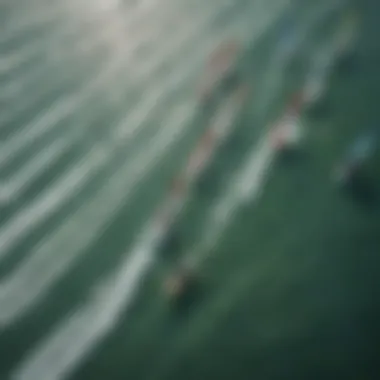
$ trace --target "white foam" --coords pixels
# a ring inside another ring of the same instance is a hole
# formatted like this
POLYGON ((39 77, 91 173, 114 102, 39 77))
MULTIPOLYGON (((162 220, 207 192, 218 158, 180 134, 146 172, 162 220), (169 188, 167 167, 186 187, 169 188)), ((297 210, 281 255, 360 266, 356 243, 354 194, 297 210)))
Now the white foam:
POLYGON ((274 158, 275 152, 270 143, 270 134, 264 136, 260 143, 256 146, 243 166, 233 178, 223 195, 212 209, 209 215, 205 220, 202 231, 204 231, 199 243, 187 254, 188 260, 195 265, 200 265, 202 261, 208 258, 212 249, 220 240, 229 224, 233 221, 234 214, 238 211, 240 207, 249 202, 257 200, 260 196, 262 192, 274 158))
MULTIPOLYGON (((136 293, 144 274, 152 261, 154 249, 160 235, 150 220, 143 230, 135 246, 119 265, 117 273, 104 280, 87 304, 80 308, 57 329, 52 337, 30 358, 21 372, 15 374, 15 378, 19 379, 28 378, 26 379, 50 380, 64 378, 81 359, 87 354, 89 349, 93 346, 111 329, 136 293)), ((174 125, 172 119, 162 136, 166 138, 161 140, 164 150, 182 134, 186 119, 181 111, 180 125, 174 125)))
MULTIPOLYGON (((0 168, 16 157, 20 152, 45 134, 58 127, 57 123, 67 117, 88 101, 92 94, 115 76, 117 70, 125 70, 126 60, 125 53, 129 51, 131 61, 135 50, 129 44, 127 49, 121 51, 94 80, 79 93, 74 96, 64 97, 56 102, 49 108, 44 110, 37 115, 33 121, 28 124, 17 134, 11 137, 10 141, 7 141, 0 153, 0 168)), ((216 16, 211 12, 201 19, 201 24, 188 23, 191 29, 184 29, 179 34, 173 34, 165 42, 161 50, 157 52, 156 56, 150 59, 151 64, 149 70, 145 69, 143 74, 136 75, 133 81, 134 85, 139 84, 143 85, 149 83, 157 70, 164 64, 169 52, 174 55, 179 53, 186 48, 186 43, 192 41, 195 43, 199 34, 203 32, 211 18, 216 16), (193 33, 189 34, 192 29, 193 33)), ((149 85, 157 86, 157 82, 162 83, 162 78, 158 78, 154 83, 149 85)), ((133 67, 130 68, 131 73, 135 73, 133 67)), ((180 68, 176 75, 180 74, 182 69, 180 68)), ((135 45, 138 46, 141 41, 137 41, 135 45)), ((192 69, 191 65, 187 65, 187 68, 192 69)), ((169 73, 168 76, 173 76, 173 73, 169 73)), ((195 55, 199 61, 199 56, 195 55)))
POLYGON ((49 110, 45 110, 37 116, 35 121, 29 124, 9 141, 7 141, 0 155, 0 168, 9 162, 11 159, 15 157, 24 149, 29 145, 33 143, 59 121, 76 107, 75 98, 65 97, 60 101, 53 105, 49 110))
POLYGON ((194 114, 196 104, 186 103, 176 107, 174 111, 157 131, 148 144, 133 161, 127 163, 109 178, 106 184, 87 202, 74 212, 66 222, 49 236, 30 254, 21 267, 0 283, 0 320, 2 324, 10 323, 16 316, 20 316, 31 305, 44 296, 50 285, 60 277, 88 247, 94 239, 99 237, 105 229, 113 215, 123 204, 147 174, 156 167, 165 153, 169 153, 169 147, 181 138, 186 126, 194 114), (65 255, 54 255, 64 247, 65 255), (81 233, 77 235, 77 230, 80 225, 81 233), (71 239, 72 235, 76 235, 76 239, 71 239))
MULTIPOLYGON (((0 260, 7 256, 11 252, 11 248, 19 241, 20 237, 24 236, 32 231, 38 224, 43 222, 46 218, 54 212, 66 201, 76 193, 66 193, 60 190, 62 181, 54 187, 55 202, 44 200, 45 193, 30 207, 19 214, 7 225, 0 231, 0 236, 4 237, 3 243, 0 246, 0 260)), ((133 112, 127 122, 123 122, 120 126, 122 133, 117 129, 118 132, 116 141, 120 144, 125 144, 126 139, 132 138, 137 129, 140 124, 137 122, 142 122, 142 114, 150 111, 146 108, 151 106, 159 97, 159 93, 152 91, 153 101, 151 97, 147 98, 143 105, 133 112), (128 122, 132 120, 132 125, 128 122)), ((181 75, 173 75, 175 82, 171 81, 167 84, 171 87, 178 85, 177 80, 185 75, 180 69, 177 73, 181 75)), ((79 175, 82 187, 90 177, 85 175, 79 175)), ((47 189, 48 194, 51 194, 52 189, 47 189)), ((80 191, 80 187, 78 185, 75 190, 80 191)), ((88 163, 91 157, 86 157, 88 163)), ((104 160, 106 160, 107 153, 105 153, 104 160)), ((85 165, 83 171, 86 172, 85 165)), ((214 40, 211 38, 210 43, 214 40)), ((104 162, 103 166, 107 163, 104 162)))
MULTIPOLYGON (((78 12, 78 8, 82 5, 82 2, 70 4, 70 9, 72 12, 72 19, 79 18, 76 22, 71 25, 63 24, 61 28, 56 29, 54 35, 50 38, 48 42, 39 40, 33 44, 28 44, 25 49, 20 49, 16 52, 3 57, 0 63, 0 69, 5 71, 18 66, 25 62, 33 55, 40 51, 52 51, 56 45, 60 45, 58 38, 64 38, 70 35, 75 35, 82 32, 83 24, 86 20, 86 16, 89 10, 88 6, 84 9, 84 13, 78 12), (77 10, 74 6, 72 5, 77 5, 77 10)), ((63 12, 56 7, 53 13, 36 13, 34 18, 29 12, 26 16, 24 22, 13 23, 14 28, 8 30, 2 39, 7 40, 16 34, 21 32, 30 25, 43 23, 49 20, 57 14, 63 12)), ((123 27, 127 28, 131 28, 144 21, 144 17, 147 18, 153 13, 157 13, 158 9, 163 9, 163 0, 153 0, 150 9, 135 9, 129 12, 123 21, 123 27)), ((100 41, 107 34, 109 30, 113 30, 111 25, 103 34, 96 34, 96 38, 100 37, 100 41)), ((120 15, 117 11, 115 17, 120 15)))
MULTIPOLYGON (((154 258, 154 250, 156 241, 149 222, 147 226, 142 232, 141 238, 131 252, 120 265, 110 279, 99 287, 102 291, 76 312, 71 317, 63 321, 52 334, 42 341, 25 361, 19 366, 14 374, 14 379, 43 380, 56 380, 66 378, 73 370, 114 326, 119 316, 124 313, 135 297, 141 282, 154 258)), ((240 34, 244 28, 235 24, 235 33, 240 34)), ((273 22, 275 18, 268 18, 266 28, 273 22)))
POLYGON ((45 191, 33 202, 24 208, 7 224, 0 230, 0 260, 6 256, 14 245, 44 220, 49 217, 56 211, 62 207, 68 200, 76 195, 93 175, 106 163, 105 155, 99 153, 98 147, 94 147, 87 156, 78 162, 74 169, 69 171, 50 187, 45 191))
MULTIPOLYGON (((41 263, 42 255, 37 253, 30 256, 17 271, 0 284, 3 291, 0 303, 4 312, 0 314, 4 320, 15 314, 18 316, 39 298, 43 296, 48 286, 67 270, 69 266, 73 264, 74 257, 69 253, 63 256, 58 261, 55 257, 51 264, 45 250, 43 257, 45 261, 41 263), (43 273, 37 274, 41 267, 43 267, 43 273), (64 264, 61 259, 65 260, 64 264)), ((216 115, 213 126, 219 137, 217 142, 224 140, 230 132, 237 115, 240 109, 241 102, 233 96, 221 106, 221 111, 216 115)), ((190 107, 190 108, 182 106, 174 113, 173 122, 169 121, 169 125, 178 122, 178 120, 186 120, 191 117, 195 106, 190 107)), ((144 170, 149 170, 149 166, 153 161, 153 156, 149 155, 147 149, 134 161, 144 170)), ((116 208, 111 206, 103 200, 97 200, 95 204, 107 204, 107 215, 102 215, 99 226, 104 226, 109 217, 116 208)), ((112 199, 115 203, 117 199, 124 199, 132 189, 132 185, 124 188, 124 198, 117 197, 113 194, 112 199)), ((200 166, 190 173, 185 173, 186 176, 196 177, 204 167, 200 166)), ((87 241, 87 247, 90 243, 86 231, 82 227, 80 235, 83 241, 87 241)), ((72 254, 75 254, 75 260, 79 257, 78 249, 84 250, 81 244, 77 249, 72 248, 72 254)), ((183 203, 187 200, 180 199, 180 204, 176 204, 175 208, 178 212, 182 209, 183 203)), ((89 227, 89 230, 94 231, 96 225, 93 221, 89 227)), ((209 152, 207 156, 202 158, 209 160, 213 152, 209 152)), ((92 239, 100 234, 92 231, 91 235, 92 239)), ((86 207, 94 207, 93 201, 86 207)), ((56 250, 49 248, 48 252, 55 252, 56 250)), ((152 141, 157 141, 157 137, 153 137, 152 141)), ((98 220, 100 215, 99 210, 97 210, 98 220)), ((132 169, 124 169, 126 173, 132 169)), ((75 244, 79 243, 77 238, 75 244)), ((71 247, 67 246, 64 248, 68 249, 71 247)), ((214 150, 218 147, 214 145, 214 150)), ((73 215, 71 218, 74 222, 73 215)))
POLYGON ((70 145, 67 139, 58 139, 31 158, 23 168, 18 172, 8 181, 0 187, 0 202, 8 203, 18 198, 24 189, 28 187, 35 179, 37 177, 50 169, 69 149, 70 145))

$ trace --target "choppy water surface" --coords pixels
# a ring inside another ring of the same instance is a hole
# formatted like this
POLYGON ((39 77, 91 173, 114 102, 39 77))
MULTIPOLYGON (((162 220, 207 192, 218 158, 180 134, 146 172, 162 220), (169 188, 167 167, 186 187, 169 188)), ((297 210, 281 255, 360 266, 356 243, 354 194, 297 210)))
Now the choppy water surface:
MULTIPOLYGON (((77 1, 17 0, 0 4, 0 279, 0 378, 35 380, 78 379, 231 379, 324 378, 352 372, 352 357, 369 345, 368 321, 375 275, 378 213, 369 214, 336 193, 329 180, 331 167, 350 138, 359 130, 358 122, 373 123, 376 118, 375 100, 380 84, 369 79, 370 65, 342 79, 336 74, 327 90, 331 110, 321 118, 307 116, 303 122, 309 128, 310 156, 291 168, 277 167, 264 136, 269 123, 278 117, 290 93, 300 84, 314 57, 330 57, 334 28, 345 3, 326 1, 310 4, 287 0, 223 0, 215 1, 143 0, 77 1), (176 258, 151 249, 146 227, 168 188, 211 119, 199 103, 199 84, 208 58, 218 44, 232 38, 241 42, 246 83, 252 90, 245 108, 238 111, 224 109, 235 122, 231 139, 223 146, 205 175, 203 187, 192 196, 179 223, 185 252, 195 255, 206 281, 196 303, 185 313, 171 310, 161 291, 163 279, 176 258), (360 91, 368 95, 363 111, 350 110, 349 103, 361 107, 352 97, 360 91)), ((370 347, 368 356, 357 355, 358 367, 364 374, 372 356, 370 347)))

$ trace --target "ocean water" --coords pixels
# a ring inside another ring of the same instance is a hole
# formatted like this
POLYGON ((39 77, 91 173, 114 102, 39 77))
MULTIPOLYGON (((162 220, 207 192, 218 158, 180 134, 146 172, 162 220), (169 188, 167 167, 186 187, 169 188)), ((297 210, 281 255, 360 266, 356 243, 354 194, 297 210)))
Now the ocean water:
POLYGON ((176 1, 172 0, 99 0, 91 1, 3 0, 0 9, 0 379, 46 380, 121 379, 143 380, 200 379, 300 379, 375 378, 376 353, 380 215, 377 202, 379 170, 377 155, 368 170, 370 191, 355 196, 339 191, 331 180, 331 172, 349 144, 363 129, 377 124, 380 83, 377 66, 380 53, 376 41, 376 3, 368 1, 355 5, 361 20, 355 41, 355 52, 348 67, 333 66, 318 106, 303 113, 300 121, 305 132, 305 143, 301 156, 293 162, 278 162, 268 144, 267 127, 280 117, 292 94, 303 85, 311 67, 321 57, 333 57, 335 36, 343 15, 352 4, 343 1, 245 0, 176 1), (173 181, 186 162, 200 136, 210 124, 213 114, 223 111, 222 120, 233 118, 233 130, 197 184, 175 226, 181 241, 180 247, 160 251, 150 242, 148 226, 173 181), (220 43, 232 39, 239 41, 242 53, 240 70, 246 86, 251 89, 244 107, 231 116, 222 98, 213 111, 201 107, 199 89, 209 57, 220 43), (161 286, 179 258, 195 260, 202 279, 200 289, 188 307, 173 309, 161 286))

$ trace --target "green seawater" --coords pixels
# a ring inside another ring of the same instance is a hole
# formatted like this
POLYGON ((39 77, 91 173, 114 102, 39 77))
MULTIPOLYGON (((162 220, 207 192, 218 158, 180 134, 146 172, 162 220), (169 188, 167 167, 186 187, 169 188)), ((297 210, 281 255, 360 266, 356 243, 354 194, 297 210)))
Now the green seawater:
POLYGON ((68 147, 12 197, 3 200, 0 206, 0 380, 19 378, 32 380, 41 375, 19 369, 34 355, 43 380, 69 379, 76 380, 112 380, 337 379, 377 379, 378 316, 380 249, 380 152, 366 166, 366 185, 354 193, 339 190, 331 179, 331 172, 355 137, 379 123, 380 78, 377 15, 379 7, 373 0, 352 3, 361 18, 354 53, 346 64, 335 66, 322 101, 301 115, 307 136, 302 150, 294 160, 276 160, 260 196, 236 210, 209 258, 200 264, 201 284, 191 303, 175 310, 162 294, 162 282, 181 257, 207 234, 206 218, 267 127, 280 116, 293 93, 302 85, 313 53, 330 42, 347 4, 312 24, 315 15, 332 3, 292 1, 252 44, 248 35, 241 63, 242 75, 252 91, 228 141, 220 148, 176 224, 182 247, 159 253, 150 269, 143 275, 140 289, 106 334, 81 357, 82 329, 72 333, 59 353, 41 354, 45 345, 71 315, 93 301, 99 282, 118 271, 139 235, 210 120, 210 113, 195 111, 182 138, 172 145, 131 191, 124 190, 123 184, 136 179, 129 163, 134 162, 139 169, 159 135, 178 110, 196 102, 197 81, 203 73, 208 38, 216 39, 231 30, 248 34, 280 1, 233 1, 128 1, 66 2, 39 0, 0 3, 0 143, 1 185, 20 182, 37 167, 32 160, 57 141, 68 147), (70 197, 49 212, 31 208, 68 172, 92 155, 94 161, 107 157, 107 164, 95 169, 70 197), (18 302, 53 265, 71 254, 77 259, 51 283, 36 303, 19 311, 11 305, 18 302), (275 65, 276 50, 283 39, 283 23, 293 24, 304 38, 286 67, 275 65), (36 275, 20 289, 16 277, 26 276, 22 269, 49 237, 53 242, 31 273, 36 275), (141 133, 127 143, 115 132, 138 122, 137 107, 158 92, 159 96, 142 110, 141 133), (73 355, 80 360, 61 378, 54 369, 62 358, 73 355), (188 28, 194 36, 170 50, 166 44, 188 28), (165 87, 172 75, 188 76, 177 85, 165 87), (104 227, 90 239, 85 236, 105 217, 104 227), (83 101, 79 95, 100 77, 83 101), (66 223, 74 225, 67 234, 58 235, 66 223), (107 210, 120 198, 120 204, 108 215, 107 210), (39 123, 39 132, 24 138, 39 123), (161 52, 165 52, 161 65, 155 64, 161 52), (140 38, 144 41, 136 47, 132 44, 140 38), (8 288, 15 292, 4 296, 8 288))

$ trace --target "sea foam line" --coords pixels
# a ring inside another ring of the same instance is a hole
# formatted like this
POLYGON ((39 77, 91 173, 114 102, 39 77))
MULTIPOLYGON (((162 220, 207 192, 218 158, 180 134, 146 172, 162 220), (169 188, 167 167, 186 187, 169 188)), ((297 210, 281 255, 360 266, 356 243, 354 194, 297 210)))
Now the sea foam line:
MULTIPOLYGON (((222 196, 219 197, 208 213, 202 227, 203 232, 198 243, 187 252, 183 259, 185 263, 193 268, 198 269, 206 260, 211 258, 215 248, 222 238, 226 231, 233 221, 235 214, 239 211, 241 207, 249 202, 257 201, 262 193, 271 169, 275 154, 270 142, 270 134, 265 134, 258 143, 253 148, 242 167, 229 179, 229 183, 222 196)), ((158 357, 160 369, 166 367, 172 356, 170 352, 165 354, 164 359, 158 357)), ((161 371, 157 372, 157 368, 153 366, 152 374, 161 374, 161 371)))
MULTIPOLYGON (((138 289, 142 278, 142 273, 147 270, 152 259, 152 251, 160 234, 155 228, 155 225, 148 221, 146 228, 129 255, 120 263, 118 273, 108 278, 87 303, 79 309, 61 324, 50 339, 46 343, 42 342, 41 349, 36 351, 19 371, 15 373, 14 378, 19 379, 25 378, 43 380, 63 379, 83 357, 112 327, 138 289), (46 368, 46 358, 50 362, 46 368), (114 297, 109 297, 110 293, 114 297)), ((175 123, 166 128, 165 137, 162 141, 162 148, 167 151, 168 145, 180 137, 186 124, 184 118, 179 125, 175 123)))
MULTIPOLYGON (((63 201, 69 199, 64 192, 59 192, 59 197, 54 202, 50 202, 49 205, 45 213, 45 202, 40 198, 39 207, 33 209, 27 213, 28 218, 24 218, 23 214, 19 215, 12 223, 12 224, 5 227, 1 233, 4 238, 2 247, 0 244, 0 259, 9 254, 12 247, 18 240, 20 236, 20 233, 24 235, 30 232, 30 228, 34 228, 36 225, 36 220, 42 221, 58 207, 62 204, 63 201), (36 216, 36 211, 38 212, 36 216)), ((133 127, 125 130, 128 133, 118 134, 117 137, 117 142, 121 143, 127 139, 132 138, 134 133, 137 129, 139 123, 133 123, 133 127)), ((175 81, 169 81, 169 86, 172 88, 179 85, 178 80, 182 76, 174 76, 175 81)), ((132 121, 139 121, 139 111, 130 115, 132 121)), ((212 43, 215 39, 213 38, 208 42, 212 43)), ((191 60, 189 67, 193 66, 191 60)), ((148 104, 155 103, 148 101, 148 104)), ((81 190, 77 186, 77 191, 81 190)), ((154 91, 151 95, 155 95, 154 91)), ((126 125, 130 123, 125 123, 126 125)))
MULTIPOLYGON (((150 109, 150 112, 159 105, 158 100, 160 97, 161 91, 156 92, 152 90, 153 91, 149 91, 149 97, 147 100, 147 106, 143 107, 142 111, 136 111, 131 114, 131 121, 132 125, 137 126, 140 124, 146 113, 146 110, 150 109)), ((215 45, 215 37, 213 37, 208 39, 208 42, 202 45, 201 54, 196 54, 196 60, 187 60, 187 65, 189 69, 198 65, 213 45, 215 45)), ((136 128, 132 127, 123 122, 116 129, 116 137, 117 139, 126 137, 133 134, 136 128)), ((172 76, 170 83, 173 88, 180 83, 183 76, 181 71, 178 71, 178 74, 172 76)), ((176 41, 180 42, 176 45, 180 46, 183 42, 183 37, 181 37, 176 41)), ((207 15, 203 20, 202 25, 211 17, 207 15)), ((12 196, 13 200, 18 193, 13 191, 12 196)), ((199 30, 199 28, 194 28, 195 31, 199 30)), ((188 33, 184 33, 185 38, 188 33)), ((165 57, 165 54, 161 55, 165 57)), ((164 62, 160 62, 161 65, 164 62)))
POLYGON ((153 255, 157 237, 148 223, 148 230, 141 235, 142 241, 138 241, 132 252, 121 265, 110 281, 112 285, 109 293, 105 287, 101 293, 101 298, 97 292, 97 297, 75 313, 73 317, 63 322, 53 334, 40 344, 32 354, 17 370, 14 375, 14 379, 43 380, 53 380, 65 378, 89 352, 113 327, 121 313, 125 313, 125 308, 129 305, 137 293, 140 283, 153 260, 153 255))
MULTIPOLYGON (((51 186, 44 191, 35 201, 24 208, 11 219, 11 221, 0 229, 0 261, 4 259, 11 251, 12 247, 33 229, 44 221, 82 189, 91 178, 97 172, 109 164, 114 156, 114 146, 109 147, 98 144, 92 147, 89 153, 85 155, 72 167, 51 186)), ((161 93, 167 93, 180 83, 169 81, 157 91, 151 93, 151 94, 136 111, 136 108, 121 125, 126 126, 127 133, 118 136, 117 142, 119 150, 125 148, 125 144, 135 137, 137 132, 141 130, 140 126, 152 113, 153 108, 158 107, 161 93), (132 120, 132 125, 128 122, 132 120)), ((186 77, 182 72, 181 80, 185 81, 186 77)))
MULTIPOLYGON (((45 262, 41 263, 42 256, 38 254, 33 255, 14 273, 7 280, 0 283, 3 293, 3 298, 0 297, 0 303, 2 310, 6 311, 9 320, 11 314, 20 315, 22 311, 43 296, 49 285, 53 282, 73 263, 72 260, 78 258, 78 253, 73 256, 69 253, 61 257, 64 261, 55 259, 49 266, 44 255, 45 262), (44 269, 43 273, 38 273, 42 266, 44 269)), ((241 106, 241 100, 236 93, 227 100, 221 111, 215 118, 212 128, 216 134, 217 140, 213 150, 217 148, 219 141, 225 139, 230 131, 241 106)), ((194 170, 184 172, 185 178, 199 176, 199 171, 203 170, 204 164, 194 170)), ((189 114, 189 110, 180 108, 178 112, 173 115, 176 122, 179 117, 189 118, 189 114)), ((146 170, 152 160, 148 162, 146 160, 146 155, 143 154, 135 161, 144 163, 142 167, 146 170)), ((112 212, 115 208, 110 208, 109 203, 97 201, 100 204, 106 204, 108 213, 112 212)), ((183 205, 176 205, 178 213, 183 207, 183 205)), ((100 219, 103 224, 105 224, 109 217, 100 219)), ((87 238, 82 229, 81 238, 87 238)), ((124 191, 124 199, 128 192, 128 187, 124 191)), ((210 160, 212 156, 209 154, 205 159, 210 160)), ((99 231, 91 236, 99 236, 99 231)), ((95 228, 94 223, 91 223, 91 229, 95 228)), ((111 199, 115 201, 118 198, 114 196, 111 199)), ((77 251, 73 249, 72 251, 73 255, 77 251)), ((172 214, 171 219, 176 218, 172 214)), ((194 112, 191 107, 190 112, 194 112)), ((99 210, 97 219, 99 220, 99 210)))
MULTIPOLYGON (((145 119, 147 114, 152 112, 159 107, 161 103, 159 101, 162 96, 163 88, 168 89, 163 92, 170 90, 179 86, 186 81, 190 74, 192 69, 198 65, 207 51, 215 44, 215 36, 208 40, 201 49, 201 53, 194 56, 195 58, 187 60, 186 66, 182 67, 173 74, 171 72, 171 78, 165 86, 160 83, 148 91, 149 95, 144 101, 142 106, 132 110, 129 116, 129 121, 127 124, 124 119, 115 130, 115 135, 114 137, 118 143, 132 137, 137 132, 139 127, 145 119)), ((3 201, 10 201, 17 198, 20 188, 20 184, 16 190, 13 186, 9 185, 4 188, 2 193, 0 192, 3 201)), ((32 181, 32 176, 29 167, 34 165, 30 164, 27 169, 23 170, 25 177, 20 176, 15 180, 11 181, 21 184, 32 181)), ((40 157, 38 157, 32 162, 38 162, 41 166, 40 162, 43 161, 47 154, 43 152, 40 157)), ((183 38, 181 37, 178 42, 183 42, 183 38)), ((74 131, 75 135, 79 131, 74 131)), ((55 152, 58 156, 58 151, 55 152)), ((47 149, 51 152, 50 148, 47 149)))
POLYGON ((99 237, 106 228, 115 212, 120 208, 143 179, 160 161, 170 146, 180 139, 196 110, 196 105, 192 103, 184 103, 177 107, 150 141, 149 145, 131 162, 130 161, 119 169, 88 202, 83 205, 70 217, 68 221, 53 234, 47 237, 30 255, 21 267, 0 285, 0 320, 3 325, 12 322, 15 317, 21 315, 31 305, 46 294, 50 285, 67 270, 94 239, 99 237), (53 253, 58 251, 65 245, 65 255, 54 255, 53 253), (69 237, 76 234, 79 225, 82 233, 74 240, 69 237))
POLYGON ((202 231, 204 231, 199 244, 188 253, 184 258, 191 264, 197 266, 210 256, 212 250, 220 240, 229 224, 233 221, 234 214, 238 211, 240 207, 248 202, 258 200, 262 192, 276 154, 270 139, 270 134, 266 134, 252 152, 243 167, 233 178, 224 194, 212 209, 204 224, 202 231))
MULTIPOLYGON (((22 149, 24 149, 42 136, 58 126, 58 122, 67 117, 77 109, 82 106, 95 91, 109 81, 111 76, 115 76, 115 70, 124 70, 125 66, 125 55, 120 53, 118 59, 114 59, 99 75, 96 80, 93 81, 78 94, 73 96, 65 97, 53 104, 49 109, 42 111, 38 116, 21 131, 5 144, 0 154, 0 168, 16 157, 22 149)), ((152 60, 153 64, 150 71, 144 70, 144 73, 139 75, 133 80, 135 86, 137 84, 143 85, 151 80, 155 71, 163 64, 167 53, 173 54, 178 52, 178 50, 184 50, 185 42, 196 41, 199 34, 202 33, 210 20, 214 16, 211 12, 201 19, 201 23, 196 25, 190 24, 190 29, 185 29, 184 33, 175 34, 165 42, 163 49, 159 50, 157 59, 152 60), (189 35, 191 28, 195 33, 189 35)))
POLYGON ((42 149, 41 153, 36 155, 19 171, 7 182, 0 186, 0 202, 7 203, 19 197, 23 190, 33 182, 35 178, 39 176, 45 172, 56 163, 57 163, 62 156, 69 150, 70 146, 67 140, 62 139, 58 139, 48 146, 42 149))
MULTIPOLYGON (((38 154, 21 169, 21 173, 17 172, 9 179, 9 183, 0 188, 0 201, 5 202, 14 201, 20 194, 23 188, 32 182, 41 172, 45 171, 71 147, 75 139, 80 139, 82 132, 73 129, 71 133, 47 146, 38 154)), ((117 145, 124 144, 129 141, 142 131, 141 127, 148 115, 150 115, 161 106, 163 100, 162 93, 168 92, 177 85, 181 84, 186 80, 190 73, 182 68, 175 73, 176 82, 174 84, 172 78, 166 83, 154 83, 154 87, 148 89, 148 96, 134 108, 130 110, 127 118, 122 120, 113 132, 113 137, 117 145)))
MULTIPOLYGON (((116 50, 119 44, 115 47, 116 53, 118 58, 113 57, 114 60, 120 60, 120 57, 124 58, 125 51, 128 51, 128 56, 132 64, 134 54, 139 47, 147 41, 157 38, 164 38, 164 33, 168 34, 167 37, 173 36, 170 32, 160 27, 160 22, 161 24, 166 20, 156 16, 155 21, 142 30, 139 34, 128 36, 128 40, 131 39, 127 44, 125 36, 126 31, 123 29, 128 29, 128 24, 117 22, 110 24, 105 28, 96 33, 89 33, 89 38, 82 39, 78 38, 69 45, 72 50, 79 52, 83 51, 88 52, 107 43, 115 43, 115 41, 108 41, 113 37, 118 36, 123 39, 123 44, 116 50)), ((37 65, 34 69, 27 71, 21 76, 17 76, 17 79, 3 86, 1 97, 9 93, 14 96, 21 95, 21 91, 25 92, 31 88, 36 87, 36 83, 40 83, 46 74, 46 64, 42 65, 37 65)), ((68 51, 58 41, 54 40, 51 49, 49 48, 50 53, 47 59, 59 64, 67 57, 68 51)), ((72 35, 72 26, 68 30, 72 35)), ((16 68, 15 63, 11 68, 16 68)), ((185 20, 184 24, 190 22, 185 20)), ((47 50, 46 45, 43 50, 47 50)), ((165 12, 163 16, 167 17, 165 12)), ((96 76, 100 75, 99 72, 96 76)), ((154 57, 148 57, 151 59, 154 57)))
MULTIPOLYGON (((2 59, 0 63, 0 69, 5 71, 16 67, 31 58, 31 56, 44 50, 50 50, 61 41, 57 41, 56 35, 60 35, 62 39, 73 34, 74 32, 81 31, 83 27, 83 18, 78 21, 77 26, 64 24, 60 30, 59 28, 52 37, 51 42, 47 44, 43 43, 39 40, 35 43, 17 51, 16 53, 10 54, 2 59)), ((142 22, 144 16, 148 16, 161 8, 162 4, 162 0, 153 0, 150 9, 136 9, 133 11, 128 13, 124 21, 123 27, 130 28, 142 22)), ((17 32, 22 32, 24 26, 18 30, 8 31, 9 36, 4 36, 3 41, 9 38, 17 32)), ((33 25, 36 22, 30 22, 32 19, 28 13, 26 20, 33 25)), ((74 17, 80 14, 72 9, 74 17)), ((41 16, 39 11, 37 17, 41 16)), ((80 3, 76 4, 80 6, 80 3)), ((84 10, 88 12, 88 9, 84 10)))
MULTIPOLYGON (((63 379, 101 338, 111 330, 119 317, 124 311, 136 294, 144 275, 153 261, 156 248, 167 231, 169 224, 166 218, 164 224, 161 214, 156 214, 145 225, 138 237, 135 245, 119 266, 117 272, 106 278, 96 289, 94 295, 85 306, 80 308, 70 319, 66 320, 56 332, 56 334, 40 352, 36 360, 31 363, 33 367, 26 372, 28 379, 63 379), (50 356, 49 363, 54 365, 46 371, 46 355, 50 356), (76 355, 72 355, 71 346, 74 350, 76 355)), ((187 196, 181 198, 167 199, 163 204, 168 208, 170 221, 182 209, 187 196)), ((228 117, 229 122, 233 124, 234 118, 230 115, 225 115, 227 109, 222 109, 222 114, 228 117)), ((223 121, 221 134, 228 133, 228 129, 223 120, 218 121, 223 121)), ((228 108, 235 116, 238 109, 228 108)), ((24 375, 14 377, 22 379, 24 375)), ((198 175, 200 173, 194 173, 193 177, 198 175)))

